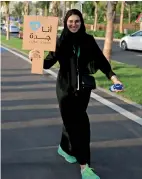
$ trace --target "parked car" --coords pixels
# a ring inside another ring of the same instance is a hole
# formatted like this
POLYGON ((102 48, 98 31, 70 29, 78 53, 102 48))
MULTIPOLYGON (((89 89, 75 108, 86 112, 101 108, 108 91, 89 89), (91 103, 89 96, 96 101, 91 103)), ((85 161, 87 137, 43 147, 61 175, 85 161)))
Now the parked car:
MULTIPOLYGON (((10 25, 9 28, 9 32, 15 33, 19 33, 19 28, 15 25, 10 25)), ((7 27, 5 26, 4 30, 7 31, 7 27)))
POLYGON ((124 37, 120 40, 120 48, 122 48, 124 50, 130 49, 133 50, 140 50, 141 52, 142 48, 142 30, 141 30, 139 31, 138 31, 132 34, 128 35, 124 37))

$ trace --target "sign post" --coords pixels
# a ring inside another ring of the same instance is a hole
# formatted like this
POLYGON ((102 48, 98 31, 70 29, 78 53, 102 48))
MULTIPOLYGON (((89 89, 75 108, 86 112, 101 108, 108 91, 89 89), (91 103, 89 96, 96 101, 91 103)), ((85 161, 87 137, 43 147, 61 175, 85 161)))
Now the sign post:
POLYGON ((31 73, 39 74, 43 74, 43 65, 44 55, 44 51, 42 50, 36 50, 36 54, 35 52, 32 60, 32 64, 31 73))
POLYGON ((32 61, 32 64, 31 73, 39 74, 43 74, 43 67, 44 53, 45 49, 47 51, 55 51, 56 47, 56 43, 58 24, 58 17, 53 17, 35 16, 24 16, 24 20, 23 37, 23 49, 26 50, 31 50, 36 49, 37 51, 32 61))

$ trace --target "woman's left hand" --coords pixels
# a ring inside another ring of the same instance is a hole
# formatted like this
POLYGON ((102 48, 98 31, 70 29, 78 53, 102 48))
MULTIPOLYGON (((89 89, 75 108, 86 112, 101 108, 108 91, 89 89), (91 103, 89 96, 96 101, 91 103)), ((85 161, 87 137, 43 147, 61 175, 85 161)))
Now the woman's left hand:
POLYGON ((116 84, 121 84, 122 86, 122 82, 118 80, 114 80, 113 83, 116 84))
MULTIPOLYGON (((118 84, 123 85, 121 81, 117 79, 116 75, 114 78, 114 75, 111 79, 113 83, 114 84, 118 84)), ((116 92, 120 92, 124 90, 123 89, 121 90, 116 90, 116 92)))

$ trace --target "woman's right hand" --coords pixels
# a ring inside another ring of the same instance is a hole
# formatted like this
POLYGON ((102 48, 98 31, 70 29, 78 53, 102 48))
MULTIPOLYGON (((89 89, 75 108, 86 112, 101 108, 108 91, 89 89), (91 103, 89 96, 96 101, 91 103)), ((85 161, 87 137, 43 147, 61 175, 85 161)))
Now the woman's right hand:
POLYGON ((32 61, 33 58, 35 53, 37 53, 37 51, 38 50, 34 49, 30 51, 29 54, 29 59, 32 61))

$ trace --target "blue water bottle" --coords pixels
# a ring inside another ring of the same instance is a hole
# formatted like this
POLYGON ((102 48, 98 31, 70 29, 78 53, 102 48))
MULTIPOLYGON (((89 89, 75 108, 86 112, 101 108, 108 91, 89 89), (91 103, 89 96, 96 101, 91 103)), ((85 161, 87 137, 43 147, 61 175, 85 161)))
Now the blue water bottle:
POLYGON ((117 90, 123 90, 123 85, 121 84, 114 84, 108 89, 112 92, 115 92, 117 90))

